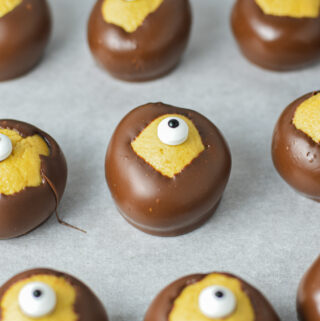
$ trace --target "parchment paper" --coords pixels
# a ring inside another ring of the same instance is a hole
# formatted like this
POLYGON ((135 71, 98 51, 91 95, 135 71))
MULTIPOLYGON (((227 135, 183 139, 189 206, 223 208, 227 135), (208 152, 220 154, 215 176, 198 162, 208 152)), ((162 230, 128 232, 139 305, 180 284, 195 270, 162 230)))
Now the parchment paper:
POLYGON ((254 285, 266 295, 284 321, 296 320, 295 301, 297 286, 303 274, 319 253, 320 205, 297 194, 278 176, 272 164, 270 149, 273 128, 282 110, 292 101, 301 95, 319 88, 320 65, 295 72, 279 73, 264 71, 250 64, 239 53, 229 27, 229 17, 233 1, 193 0, 194 26, 190 45, 179 67, 169 76, 152 82, 137 84, 117 81, 97 67, 90 54, 86 41, 86 25, 94 0, 50 0, 55 24, 50 45, 42 62, 34 71, 22 78, 0 84, 0 118, 12 118, 30 122, 52 135, 60 144, 67 158, 69 169, 68 185, 60 209, 60 215, 67 221, 88 231, 87 235, 60 225, 54 216, 42 226, 28 235, 12 240, 0 242, 0 284, 18 272, 33 267, 44 266, 71 273, 89 285, 106 306, 111 321, 142 321, 145 312, 155 295, 165 286, 177 278, 191 273, 217 271, 227 271, 239 275, 254 285), (233 159, 232 174, 221 204, 215 215, 206 225, 192 233, 175 238, 160 238, 146 235, 127 224, 117 212, 106 185, 104 175, 104 158, 108 142, 115 127, 124 115, 137 105, 158 101, 198 110, 215 123, 224 134, 231 148, 233 159))

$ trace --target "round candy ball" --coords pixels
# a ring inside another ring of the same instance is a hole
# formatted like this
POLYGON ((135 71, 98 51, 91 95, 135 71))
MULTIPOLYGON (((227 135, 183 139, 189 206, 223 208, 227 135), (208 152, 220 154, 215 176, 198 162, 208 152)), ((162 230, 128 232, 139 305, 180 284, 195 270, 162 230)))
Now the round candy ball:
POLYGON ((39 129, 29 124, 15 120, 0 120, 0 154, 4 155, 11 145, 12 151, 0 160, 0 239, 13 238, 28 233, 48 219, 58 206, 63 195, 67 179, 67 165, 64 155, 56 141, 46 133, 39 129), (11 143, 7 146, 8 139, 11 143), (5 139, 1 138, 5 135, 5 139))
POLYGON ((161 236, 174 236, 189 232, 201 225, 212 216, 218 206, 229 178, 231 167, 231 155, 225 139, 215 125, 202 115, 192 110, 175 107, 160 103, 151 103, 135 109, 125 116, 114 132, 107 151, 105 165, 107 182, 114 200, 120 212, 127 221, 144 232, 161 236))
POLYGON ((278 316, 268 301, 259 291, 249 284, 238 277, 230 274, 215 272, 207 274, 199 274, 189 275, 175 281, 162 290, 156 297, 148 309, 143 321, 163 321, 194 320, 202 321, 223 320, 227 321, 231 320, 235 321, 239 320, 254 321, 280 321, 278 316))
POLYGON ((7 0, 0 8, 0 81, 7 80, 21 76, 29 71, 38 64, 43 55, 48 42, 51 31, 51 17, 49 8, 46 0, 7 0))
POLYGON ((29 270, 18 274, 5 283, 0 288, 1 320, 17 320, 32 321, 37 319, 55 321, 66 320, 93 321, 91 320, 104 321, 108 321, 107 314, 101 302, 91 290, 82 282, 68 274, 49 269, 41 269, 29 270))
MULTIPOLYGON (((320 59, 320 11, 317 17, 303 17, 289 16, 286 11, 272 14, 265 13, 258 3, 267 3, 272 1, 252 0, 237 0, 232 11, 231 22, 233 33, 243 54, 252 62, 261 67, 272 70, 282 71, 296 69, 316 61, 320 59)), ((291 7, 297 7, 296 1, 304 2, 302 0, 289 0, 293 3, 291 7)), ((275 6, 281 7, 281 1, 279 2, 273 2, 275 6)))
POLYGON ((191 11, 189 0, 141 0, 137 1, 109 0, 98 0, 95 5, 91 14, 88 25, 88 40, 91 51, 97 62, 113 76, 126 81, 146 81, 161 77, 175 68, 186 48, 191 30, 191 11))
POLYGON ((320 92, 315 92, 304 95, 293 102, 284 110, 277 123, 274 130, 272 144, 272 156, 275 167, 283 179, 298 192, 313 200, 320 201, 320 174, 319 170, 320 166, 320 119, 318 116, 320 112, 320 92))
POLYGON ((297 307, 298 317, 300 321, 318 321, 320 318, 319 300, 320 286, 320 256, 318 258, 306 273, 302 279, 298 290, 297 299, 297 307))

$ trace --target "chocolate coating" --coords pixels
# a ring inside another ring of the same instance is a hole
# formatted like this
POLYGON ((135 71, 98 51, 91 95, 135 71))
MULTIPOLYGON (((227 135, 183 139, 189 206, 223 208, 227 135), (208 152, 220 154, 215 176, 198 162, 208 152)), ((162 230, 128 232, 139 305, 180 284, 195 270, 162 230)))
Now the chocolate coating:
POLYGON ((156 11, 147 16, 144 22, 137 30, 132 33, 128 33, 120 27, 106 22, 103 17, 101 8, 104 0, 98 0, 94 7, 89 20, 88 29, 88 40, 91 51, 98 63, 106 69, 114 77, 129 81, 144 81, 154 79, 163 76, 172 70, 178 63, 188 43, 191 27, 191 11, 189 0, 165 0, 156 11))
POLYGON ((300 321, 320 321, 320 304, 319 300, 320 292, 320 256, 307 272, 302 279, 298 290, 297 299, 297 307, 298 317, 300 321))
POLYGON ((23 0, 21 4, 0 19, 0 81, 11 79, 23 75, 35 66, 39 61, 43 55, 45 49, 48 42, 51 31, 51 20, 50 11, 46 0, 23 0))
MULTIPOLYGON (((177 280, 169 285, 159 293, 150 306, 145 316, 144 321, 168 321, 170 312, 172 311, 174 301, 178 297, 185 287, 200 281, 209 274, 193 274, 195 275, 190 275, 177 280)), ((273 308, 264 296, 256 289, 241 279, 233 275, 219 272, 215 272, 213 273, 223 274, 232 277, 237 278, 241 283, 243 291, 247 294, 250 300, 256 316, 255 321, 278 321, 280 320, 273 308)))
POLYGON ((237 0, 232 11, 231 22, 234 35, 243 54, 253 63, 267 69, 281 71, 295 69, 303 67, 308 64, 320 59, 320 17, 316 18, 301 18, 283 17, 264 14, 261 9, 254 0, 237 0))
POLYGON ((65 158, 59 146, 53 138, 46 133, 35 127, 26 123, 14 120, 0 120, 0 128, 15 130, 24 138, 35 135, 40 135, 46 142, 50 151, 50 155, 46 156, 40 155, 41 161, 41 170, 42 182, 40 186, 34 187, 28 187, 19 192, 12 195, 8 195, 0 194, 0 239, 13 238, 28 233, 49 218, 59 204, 65 189, 67 177, 67 166, 65 158), (56 191, 59 200, 56 200, 54 192, 48 183, 46 177, 51 181, 56 191))
MULTIPOLYGON (((14 284, 20 281, 31 277, 37 275, 52 275, 58 277, 62 277, 73 286, 76 292, 76 301, 74 306, 74 310, 78 317, 77 321, 108 321, 108 318, 105 309, 100 301, 92 291, 92 290, 79 280, 68 274, 49 269, 38 268, 26 271, 16 275, 4 284, 0 289, 0 300, 9 288, 14 284)), ((0 320, 2 320, 1 312, 1 306, 0 309, 0 320)))
POLYGON ((229 178, 231 167, 231 156, 228 146, 219 130, 205 117, 194 111, 175 107, 159 103, 143 105, 133 110, 120 122, 113 135, 108 148, 105 165, 107 183, 120 212, 127 221, 144 232, 161 236, 174 236, 186 233, 200 226, 215 212, 229 178), (178 174, 172 178, 166 177, 149 165, 135 153, 131 146, 131 142, 154 120, 162 115, 175 113, 183 115, 191 120, 199 131, 205 150, 178 174))
POLYGON ((284 180, 296 190, 306 196, 317 201, 320 201, 320 174, 319 170, 320 166, 320 146, 316 143, 306 134, 300 130, 297 129, 293 123, 293 120, 296 109, 306 100, 316 94, 315 92, 303 96, 291 103, 284 111, 278 121, 273 134, 272 151, 272 156, 275 167, 284 180))

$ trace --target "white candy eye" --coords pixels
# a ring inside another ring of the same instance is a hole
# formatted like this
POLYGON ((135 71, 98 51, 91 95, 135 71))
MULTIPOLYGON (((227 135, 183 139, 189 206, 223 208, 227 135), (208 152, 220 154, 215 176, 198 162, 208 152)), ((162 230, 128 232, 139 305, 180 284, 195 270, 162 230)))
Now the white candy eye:
POLYGON ((179 145, 186 141, 188 137, 189 130, 188 126, 184 120, 178 117, 168 117, 164 119, 163 119, 158 126, 158 136, 161 141, 162 142, 167 145, 179 145))
POLYGON ((201 293, 199 297, 199 306, 200 310, 203 314, 209 318, 214 319, 224 318, 228 316, 233 313, 235 309, 237 304, 235 296, 228 288, 221 286, 211 286, 204 289, 201 293))
POLYGON ((12 151, 12 144, 10 138, 5 135, 1 134, 0 135, 0 161, 2 161, 6 159, 11 155, 12 151))
POLYGON ((18 300, 21 311, 27 316, 33 318, 39 318, 49 314, 53 311, 56 305, 56 295, 54 291, 51 287, 44 283, 40 282, 32 282, 23 287, 20 292, 18 300))

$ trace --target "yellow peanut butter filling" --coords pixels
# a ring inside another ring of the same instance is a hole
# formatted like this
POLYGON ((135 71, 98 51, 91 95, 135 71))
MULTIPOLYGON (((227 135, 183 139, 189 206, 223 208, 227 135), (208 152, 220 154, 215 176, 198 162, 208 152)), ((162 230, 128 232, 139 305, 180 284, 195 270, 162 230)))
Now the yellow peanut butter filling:
POLYGON ((293 123, 298 130, 300 130, 310 137, 311 137, 314 142, 320 143, 320 93, 313 96, 306 100, 297 108, 293 119, 293 123))
POLYGON ((186 287, 175 300, 173 304, 173 308, 169 315, 169 321, 236 321, 255 321, 255 314, 249 297, 242 289, 240 281, 233 277, 215 273, 216 274, 210 274, 200 281, 186 287), (212 319, 207 317, 200 311, 199 304, 199 297, 201 292, 206 288, 213 285, 223 286, 229 289, 235 296, 237 302, 236 309, 229 316, 222 319, 212 319))
POLYGON ((43 138, 38 135, 31 136, 24 138, 17 133, 16 131, 7 129, 0 129, 0 133, 9 137, 12 143, 12 153, 8 158, 0 162, 0 194, 11 195, 21 191, 27 187, 36 187, 40 185, 42 181, 41 172, 41 162, 40 155, 49 156, 50 152, 47 144, 43 138))
POLYGON ((163 175, 171 178, 182 171, 187 166, 205 149, 201 138, 197 129, 191 120, 184 116, 176 114, 166 114, 156 119, 149 124, 131 144, 132 147, 135 153, 143 159, 155 169, 163 175), (189 130, 189 134, 187 140, 182 144, 174 146, 167 145, 160 141, 157 130, 161 121, 168 117, 178 117, 184 120, 188 126, 189 130))
POLYGON ((58 277, 53 275, 36 275, 29 278, 19 281, 11 286, 6 292, 2 298, 0 306, 1 306, 1 321, 31 321, 35 320, 40 321, 74 321, 78 320, 78 317, 74 311, 74 304, 76 300, 76 292, 73 286, 66 280, 62 277, 58 277), (31 282, 42 282, 50 286, 55 292, 57 301, 55 308, 50 314, 36 319, 28 317, 21 312, 18 301, 19 294, 22 288, 31 282))
POLYGON ((148 15, 152 13, 157 10, 164 0, 104 0, 102 7, 102 14, 106 22, 114 24, 122 28, 127 32, 131 33, 137 30, 142 24, 148 15))
POLYGON ((264 13, 267 14, 277 16, 286 16, 296 18, 304 18, 302 17, 310 18, 314 18, 319 17, 320 13, 320 0, 255 0, 264 13))
POLYGON ((21 4, 22 0, 0 0, 0 18, 4 16, 13 10, 20 4, 21 4))

